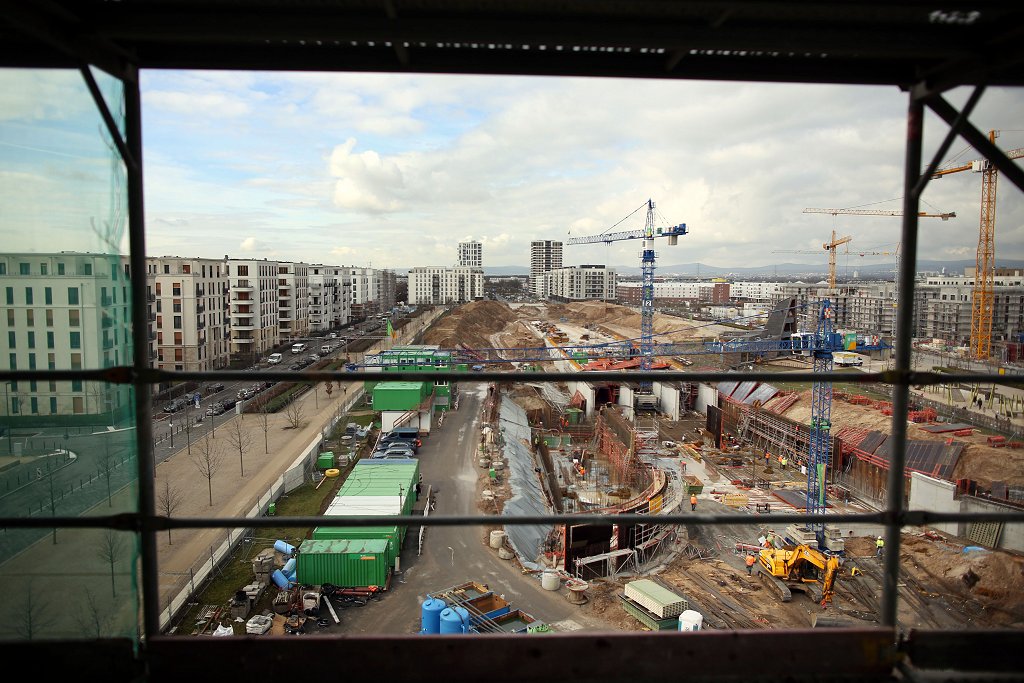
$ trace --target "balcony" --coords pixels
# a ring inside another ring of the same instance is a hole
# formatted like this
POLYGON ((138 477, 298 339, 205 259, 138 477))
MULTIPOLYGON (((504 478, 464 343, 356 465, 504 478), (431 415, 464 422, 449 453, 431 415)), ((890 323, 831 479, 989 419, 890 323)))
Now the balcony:
POLYGON ((254 297, 250 294, 246 292, 239 293, 233 290, 232 291, 229 298, 230 303, 233 304, 237 303, 250 304, 255 303, 254 297))
POLYGON ((206 311, 206 307, 203 305, 198 305, 196 309, 196 313, 198 314, 202 314, 206 311))
POLYGON ((241 291, 250 292, 254 291, 254 283, 248 280, 238 280, 230 286, 232 291, 241 291))
POLYGON ((238 336, 240 337, 232 337, 231 340, 232 343, 241 344, 251 344, 255 342, 255 339, 252 337, 244 337, 238 336))

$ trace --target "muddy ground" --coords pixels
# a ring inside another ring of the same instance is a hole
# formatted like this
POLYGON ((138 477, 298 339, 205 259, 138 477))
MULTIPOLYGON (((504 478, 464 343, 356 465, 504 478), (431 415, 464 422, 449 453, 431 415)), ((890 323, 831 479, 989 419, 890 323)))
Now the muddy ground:
MULTIPOLYGON (((747 542, 761 533, 753 518, 750 527, 735 526, 698 532, 696 528, 679 527, 674 538, 664 544, 659 565, 648 570, 684 595, 705 617, 707 628, 806 628, 822 615, 852 625, 876 623, 881 606, 882 564, 875 556, 874 538, 846 538, 846 556, 833 602, 825 609, 798 592, 790 603, 782 603, 754 576, 748 576, 740 554, 733 549, 737 541, 747 542)), ((956 539, 934 531, 907 529, 901 539, 900 628, 983 628, 1024 626, 1024 557, 1000 551, 977 550, 956 539)), ((629 337, 639 335, 639 315, 627 308, 602 302, 522 307, 516 310, 496 302, 479 302, 458 308, 425 341, 451 347, 457 342, 480 347, 524 347, 542 344, 530 322, 534 320, 566 321, 629 337)), ((989 447, 980 431, 971 437, 956 437, 967 443, 955 475, 984 482, 1001 481, 1024 486, 1024 451, 989 447)), ((643 626, 620 607, 618 596, 633 576, 591 581, 587 602, 579 607, 580 617, 615 630, 643 630, 643 626)), ((848 425, 887 433, 892 419, 878 407, 852 404, 842 394, 833 401, 832 418, 834 431, 848 425)), ((702 337, 702 329, 681 319, 658 315, 655 329, 681 341, 702 337)), ((783 415, 800 422, 808 422, 811 405, 810 391, 804 391, 783 415)), ((482 512, 494 512, 509 493, 507 486, 488 486, 481 470, 481 487, 491 488, 496 498, 485 503, 482 512)), ((949 435, 928 433, 911 423, 908 438, 945 441, 949 435)), ((543 401, 518 392, 517 401, 527 402, 526 409, 541 410, 543 401)))

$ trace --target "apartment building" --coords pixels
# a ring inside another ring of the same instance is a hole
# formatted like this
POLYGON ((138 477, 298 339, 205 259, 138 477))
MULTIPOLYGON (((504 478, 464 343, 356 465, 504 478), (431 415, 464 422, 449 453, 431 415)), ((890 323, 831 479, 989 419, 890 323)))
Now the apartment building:
POLYGON ((226 259, 229 279, 229 296, 231 333, 229 351, 234 358, 255 360, 279 343, 279 264, 275 261, 248 259, 226 259))
POLYGON ((397 276, 393 270, 386 269, 377 271, 377 292, 376 299, 378 303, 378 311, 383 312, 390 311, 397 304, 397 276))
POLYGON ((468 241, 458 243, 457 248, 457 256, 456 267, 482 268, 482 244, 478 241, 468 241))
POLYGON ((544 275, 547 298, 564 301, 591 300, 612 300, 616 298, 617 277, 615 272, 603 265, 582 265, 556 269, 544 275))
POLYGON ((541 240, 531 242, 530 276, 529 283, 531 293, 538 298, 547 298, 548 294, 545 288, 547 283, 544 276, 548 272, 562 268, 562 259, 563 243, 559 241, 541 240))
MULTIPOLYGON (((128 279, 130 274, 127 258, 115 255, 63 252, 0 254, 0 286, 4 311, 0 318, 5 332, 0 340, 4 353, 3 363, 9 369, 83 370, 130 364, 133 360, 128 279)), ((131 409, 128 389, 100 382, 66 381, 11 381, 3 382, 3 417, 12 425, 23 420, 35 425, 49 424, 48 416, 66 415, 95 416, 94 422, 113 424, 131 409)))
POLYGON ((308 300, 309 332, 325 331, 339 327, 348 323, 351 315, 351 283, 346 269, 339 266, 330 266, 322 264, 311 264, 308 269, 308 300))
MULTIPOLYGON (((666 303, 696 302, 723 305, 729 302, 731 290, 730 282, 694 281, 655 281, 654 286, 654 297, 656 302, 666 303)), ((642 301, 642 283, 638 282, 618 283, 617 288, 618 299, 624 304, 639 306, 642 301)))
POLYGON ((483 298, 483 269, 464 267, 417 267, 410 270, 408 288, 409 304, 440 304, 463 303, 483 298))
POLYGON ((730 283, 729 296, 733 299, 739 299, 751 301, 771 303, 773 295, 781 291, 781 283, 773 282, 742 281, 730 283))
POLYGON ((173 257, 146 258, 146 271, 150 334, 155 356, 151 361, 153 367, 166 370, 199 371, 223 368, 229 364, 230 318, 228 314, 228 286, 227 265, 223 260, 173 257))
MULTIPOLYGON (((915 289, 915 335, 921 337, 940 339, 953 346, 969 346, 971 330, 972 308, 976 268, 966 268, 963 276, 940 275, 930 276, 915 289)), ((1024 270, 1009 268, 996 268, 993 279, 992 326, 991 338, 993 342, 1015 341, 1024 329, 1024 270)))
POLYGON ((277 283, 279 322, 279 343, 284 343, 296 338, 306 338, 309 332, 308 297, 308 264, 300 262, 279 262, 278 267, 278 279, 277 283))

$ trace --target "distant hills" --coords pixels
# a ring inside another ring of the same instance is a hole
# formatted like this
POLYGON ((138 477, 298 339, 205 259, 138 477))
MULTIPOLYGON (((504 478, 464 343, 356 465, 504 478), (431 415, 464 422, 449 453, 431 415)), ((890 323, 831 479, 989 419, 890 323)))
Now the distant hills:
MULTIPOLYGON (((764 277, 807 278, 827 277, 827 264, 809 264, 783 263, 771 265, 747 267, 731 266, 713 266, 701 263, 687 263, 689 264, 658 265, 656 271, 658 278, 673 277, 717 277, 740 276, 744 278, 764 277)), ((889 263, 869 264, 860 264, 856 267, 837 265, 837 275, 844 278, 853 277, 855 272, 862 278, 892 278, 895 267, 895 260, 889 263)), ((953 275, 963 275, 965 267, 974 267, 975 259, 950 261, 920 260, 917 264, 917 271, 944 272, 953 275)), ((484 267, 485 276, 524 276, 529 274, 528 268, 517 266, 484 267)), ((622 276, 640 276, 640 267, 618 265, 613 267, 622 276)), ((999 260, 996 267, 1024 268, 1024 260, 999 260)))

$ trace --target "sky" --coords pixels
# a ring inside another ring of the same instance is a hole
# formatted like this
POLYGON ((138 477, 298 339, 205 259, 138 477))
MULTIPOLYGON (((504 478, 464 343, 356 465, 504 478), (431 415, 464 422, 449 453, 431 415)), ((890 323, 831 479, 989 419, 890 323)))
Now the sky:
MULTIPOLYGON (((528 266, 531 240, 560 240, 643 227, 647 199, 656 203, 656 226, 686 223, 689 233, 675 246, 656 242, 659 264, 700 262, 718 267, 827 262, 823 242, 850 234, 850 252, 892 252, 899 246, 900 218, 803 213, 809 207, 901 210, 907 99, 897 88, 872 87, 537 77, 144 71, 142 85, 147 251, 151 256, 259 258, 400 269, 454 264, 458 240, 481 240, 485 267, 528 266)), ((60 79, 81 79, 74 73, 21 78, 17 71, 0 97, 0 177, 10 178, 19 158, 46 149, 46 172, 27 170, 0 195, 38 196, 79 161, 102 167, 94 149, 83 150, 80 159, 60 159, 62 121, 96 115, 87 94, 72 99, 60 79), (47 120, 47 139, 32 139, 27 126, 47 120), (46 112, 38 106, 40 92, 52 100, 46 112), (18 97, 18 85, 36 98, 18 97)), ((922 211, 957 213, 955 220, 921 219, 919 259, 973 260, 977 249, 981 176, 965 171, 931 182, 923 195, 922 211)), ((989 88, 971 119, 979 130, 1001 129, 997 144, 1004 149, 1024 148, 1024 91, 989 88)), ((1004 180, 998 186, 996 259, 1024 259, 1024 202, 1015 186, 1004 180)), ((640 242, 564 246, 564 264, 639 265, 640 242)), ((925 163, 946 132, 945 124, 929 113, 925 120, 925 163)), ((964 163, 981 157, 959 138, 945 157, 964 163)), ((91 222, 105 210, 99 201, 64 222, 91 222)), ((844 256, 848 265, 891 262, 890 255, 844 256)), ((51 216, 6 213, 18 222, 57 220, 51 216)), ((969 93, 963 88, 946 95, 958 107, 969 93)), ((53 245, 22 237, 31 251, 53 245)))

